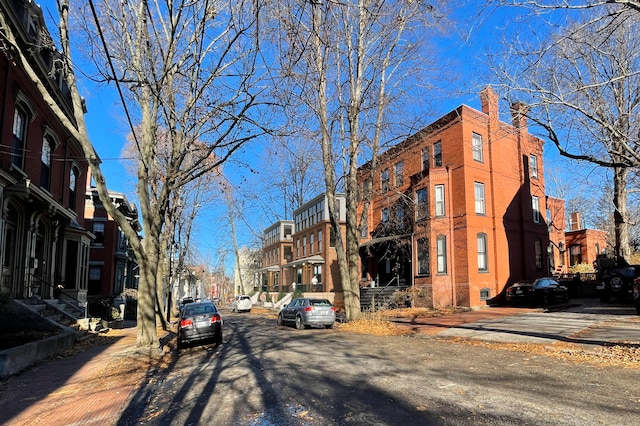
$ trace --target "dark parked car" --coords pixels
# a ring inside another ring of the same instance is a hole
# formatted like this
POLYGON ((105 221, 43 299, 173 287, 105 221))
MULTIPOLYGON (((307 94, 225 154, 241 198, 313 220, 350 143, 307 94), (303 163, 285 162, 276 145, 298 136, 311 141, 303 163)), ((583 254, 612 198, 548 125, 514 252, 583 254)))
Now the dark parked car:
POLYGON ((517 282, 506 290, 506 300, 511 303, 533 306, 546 306, 559 303, 566 303, 569 299, 567 287, 561 285, 552 278, 539 278, 533 281, 517 282))
POLYGON ((640 315, 640 277, 635 279, 634 278, 633 287, 633 296, 635 308, 638 315, 640 315))
POLYGON ((177 345, 179 349, 193 342, 203 342, 208 340, 212 340, 216 343, 222 343, 222 318, 215 305, 209 301, 197 302, 186 304, 181 313, 178 326, 177 339, 177 345))
POLYGON ((331 328, 336 320, 336 309, 329 300, 317 298, 296 298, 282 308, 278 316, 278 324, 283 325, 288 323, 295 324, 296 329, 303 329, 310 326, 322 326, 326 328, 331 328))
POLYGON ((182 312, 183 309, 185 305, 190 303, 194 303, 194 299, 193 298, 188 296, 189 297, 184 297, 180 302, 179 306, 178 307, 179 313, 182 312))
POLYGON ((612 296, 618 299, 625 299, 631 297, 633 293, 633 284, 636 277, 640 277, 640 265, 631 265, 627 266, 613 266, 605 267, 598 271, 596 288, 601 302, 608 302, 612 296))

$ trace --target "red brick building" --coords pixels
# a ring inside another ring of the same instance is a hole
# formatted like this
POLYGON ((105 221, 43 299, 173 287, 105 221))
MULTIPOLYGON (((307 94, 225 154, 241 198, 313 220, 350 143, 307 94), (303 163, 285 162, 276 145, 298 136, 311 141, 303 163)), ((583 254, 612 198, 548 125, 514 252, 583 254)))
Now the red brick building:
MULTIPOLYGON (((123 232, 113 218, 108 215, 98 196, 96 188, 88 188, 86 192, 86 201, 84 215, 87 225, 91 230, 95 237, 91 244, 88 274, 88 295, 89 301, 105 298, 120 296, 126 288, 137 288, 137 261, 123 232)), ((130 221, 134 229, 140 232, 142 229, 138 221, 138 213, 135 205, 129 202, 124 194, 110 191, 109 194, 114 204, 130 221)))
POLYGON ((478 306, 501 294, 505 288, 516 281, 551 275, 562 262, 559 257, 565 256, 564 205, 561 200, 549 199, 545 194, 543 151, 544 141, 529 134, 521 105, 512 105, 512 124, 499 121, 498 98, 490 87, 481 93, 481 111, 462 105, 419 132, 381 155, 374 171, 368 163, 359 170, 359 178, 363 191, 371 191, 371 205, 361 235, 362 280, 365 284, 372 281, 378 285, 415 286, 423 291, 425 303, 432 306, 478 306))
POLYGON ((40 7, 32 1, 17 0, 9 2, 0 2, 0 14, 2 18, 0 29, 0 94, 2 101, 0 112, 0 200, 2 207, 0 221, 0 257, 2 264, 0 291, 8 293, 15 298, 38 296, 53 297, 55 285, 64 285, 67 294, 84 303, 87 290, 87 272, 91 234, 85 227, 83 209, 88 166, 79 142, 73 138, 69 128, 55 115, 38 87, 44 88, 51 100, 65 115, 71 126, 76 126, 70 94, 63 75, 64 68, 56 65, 62 59, 46 28, 40 7))

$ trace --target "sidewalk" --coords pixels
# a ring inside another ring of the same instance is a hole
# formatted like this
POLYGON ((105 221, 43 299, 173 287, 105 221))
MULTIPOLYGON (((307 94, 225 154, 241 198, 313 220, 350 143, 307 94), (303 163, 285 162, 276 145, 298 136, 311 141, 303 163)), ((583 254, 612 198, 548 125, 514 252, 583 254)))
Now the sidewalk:
POLYGON ((115 424, 137 386, 145 378, 146 370, 131 362, 130 354, 135 349, 136 329, 130 323, 127 328, 109 331, 109 336, 99 336, 95 338, 104 339, 105 345, 93 347, 74 355, 47 361, 35 366, 24 372, 0 382, 0 424, 17 426, 42 424, 47 426, 70 425, 102 425, 115 424), (128 374, 122 374, 123 367, 128 374), (112 374, 117 369, 118 375, 112 374))

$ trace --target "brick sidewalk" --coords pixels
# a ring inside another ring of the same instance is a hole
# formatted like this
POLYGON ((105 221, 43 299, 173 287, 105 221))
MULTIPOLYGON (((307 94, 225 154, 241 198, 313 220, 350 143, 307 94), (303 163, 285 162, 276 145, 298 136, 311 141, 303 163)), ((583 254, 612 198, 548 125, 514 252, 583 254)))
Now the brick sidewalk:
POLYGON ((138 368, 130 368, 129 374, 122 374, 123 361, 128 358, 135 347, 136 335, 135 327, 118 330, 111 330, 108 337, 100 337, 106 344, 71 356, 49 360, 0 382, 0 424, 13 426, 42 424, 47 426, 70 425, 104 425, 115 424, 126 407, 131 396, 140 382, 145 378, 146 370, 138 368), (119 370, 117 375, 109 372, 119 370))

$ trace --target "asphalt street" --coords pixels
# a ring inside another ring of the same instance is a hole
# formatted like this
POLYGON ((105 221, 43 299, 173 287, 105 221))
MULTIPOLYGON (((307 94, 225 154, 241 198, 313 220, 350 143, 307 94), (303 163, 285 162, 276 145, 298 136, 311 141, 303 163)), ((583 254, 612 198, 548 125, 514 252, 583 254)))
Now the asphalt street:
POLYGON ((457 342, 441 337, 458 336, 483 339, 546 343, 551 341, 578 340, 587 345, 595 344, 603 330, 590 330, 604 323, 637 322, 638 316, 625 314, 623 306, 601 316, 586 306, 572 306, 567 311, 551 312, 532 310, 503 319, 461 325, 442 332, 435 337, 417 334, 410 337, 365 335, 320 329, 299 330, 275 325, 275 319, 259 315, 225 313, 224 343, 217 346, 194 347, 182 352, 170 369, 138 390, 118 424, 172 425, 209 424, 271 426, 302 425, 514 425, 636 425, 640 416, 640 369, 590 365, 521 351, 500 350, 457 342))

